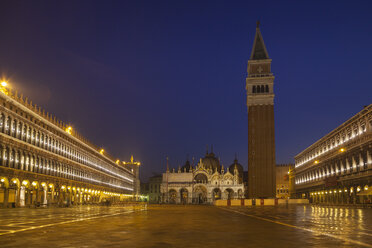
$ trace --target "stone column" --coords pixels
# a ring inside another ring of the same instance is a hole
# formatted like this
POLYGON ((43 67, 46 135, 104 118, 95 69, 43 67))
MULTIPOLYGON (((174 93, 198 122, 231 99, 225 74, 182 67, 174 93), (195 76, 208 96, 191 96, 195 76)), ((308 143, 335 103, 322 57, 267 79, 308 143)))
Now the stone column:
POLYGON ((359 154, 359 170, 364 170, 364 161, 362 155, 362 151, 360 151, 359 154))
POLYGON ((2 145, 2 149, 1 160, 2 165, 5 166, 6 163, 4 159, 6 155, 6 149, 5 145, 2 145))
POLYGON ((367 157, 368 169, 371 169, 372 167, 372 163, 371 152, 369 151, 369 147, 367 147, 367 153, 366 151, 367 155, 366 153, 367 157))
POLYGON ((352 155, 352 162, 353 172, 356 171, 357 171, 357 167, 354 155, 352 155))
POLYGON ((4 196, 3 207, 6 208, 8 207, 9 191, 9 189, 5 187, 4 188, 4 196))

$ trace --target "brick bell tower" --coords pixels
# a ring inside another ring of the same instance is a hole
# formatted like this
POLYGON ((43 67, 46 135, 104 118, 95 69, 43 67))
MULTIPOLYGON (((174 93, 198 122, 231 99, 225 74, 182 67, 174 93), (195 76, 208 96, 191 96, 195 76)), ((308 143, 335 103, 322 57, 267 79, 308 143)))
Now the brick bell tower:
POLYGON ((248 194, 249 198, 275 198, 276 193, 275 156, 274 110, 274 77, 271 71, 271 60, 268 55, 259 27, 259 22, 257 22, 256 33, 250 58, 248 62, 246 84, 248 115, 248 194))

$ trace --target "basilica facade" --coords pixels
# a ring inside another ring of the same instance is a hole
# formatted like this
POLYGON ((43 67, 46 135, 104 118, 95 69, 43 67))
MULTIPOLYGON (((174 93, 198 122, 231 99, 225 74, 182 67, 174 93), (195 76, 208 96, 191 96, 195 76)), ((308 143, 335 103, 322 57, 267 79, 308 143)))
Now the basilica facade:
POLYGON ((195 167, 188 161, 186 161, 185 165, 171 171, 167 167, 167 171, 162 176, 161 191, 162 203, 181 204, 210 204, 219 199, 235 199, 244 198, 245 186, 243 180, 243 167, 238 162, 236 158, 230 166, 225 169, 213 152, 207 153, 204 158, 201 158, 195 167))

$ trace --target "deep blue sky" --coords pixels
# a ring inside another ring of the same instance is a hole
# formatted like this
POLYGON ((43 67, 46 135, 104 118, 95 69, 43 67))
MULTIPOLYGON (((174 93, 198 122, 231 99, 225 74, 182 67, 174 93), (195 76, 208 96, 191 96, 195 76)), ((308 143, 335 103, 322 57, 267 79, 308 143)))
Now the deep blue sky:
POLYGON ((372 102, 372 48, 372 1, 366 1, 194 1, 1 1, 0 6, 0 72, 13 86, 50 112, 67 122, 86 137, 118 158, 128 160, 131 154, 143 163, 141 170, 143 179, 165 169, 165 157, 169 156, 171 166, 176 167, 184 162, 188 153, 198 159, 205 154, 206 144, 213 144, 215 152, 225 165, 230 165, 236 152, 241 163, 247 169, 247 117, 245 87, 246 68, 252 46, 257 18, 261 21, 261 29, 272 63, 272 70, 275 76, 275 93, 276 149, 277 163, 291 163, 295 155, 372 102))

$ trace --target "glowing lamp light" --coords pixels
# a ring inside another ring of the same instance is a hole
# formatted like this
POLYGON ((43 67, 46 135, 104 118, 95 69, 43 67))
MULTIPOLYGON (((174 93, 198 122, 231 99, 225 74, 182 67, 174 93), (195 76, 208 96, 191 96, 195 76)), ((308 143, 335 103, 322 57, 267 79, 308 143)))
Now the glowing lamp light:
POLYGON ((6 180, 3 178, 2 177, 0 181, 3 182, 6 180))
POLYGON ((46 186, 46 183, 44 183, 40 184, 44 187, 46 186))
POLYGON ((35 186, 38 184, 35 182, 33 182, 32 185, 35 186))
POLYGON ((29 183, 27 181, 23 181, 22 183, 23 185, 27 185, 29 183))
POLYGON ((100 154, 103 154, 104 153, 104 149, 101 149, 100 152, 100 154))
POLYGON ((73 127, 69 126, 64 130, 69 134, 72 135, 72 128, 73 127))
POLYGON ((2 88, 3 87, 7 87, 8 86, 7 82, 3 81, 1 83, 2 88))
POLYGON ((347 151, 346 150, 345 148, 342 148, 338 151, 343 152, 347 151))
POLYGON ((314 163, 317 164, 319 163, 319 160, 315 160, 314 163))
POLYGON ((120 162, 120 160, 116 160, 116 164, 119 164, 120 162))

